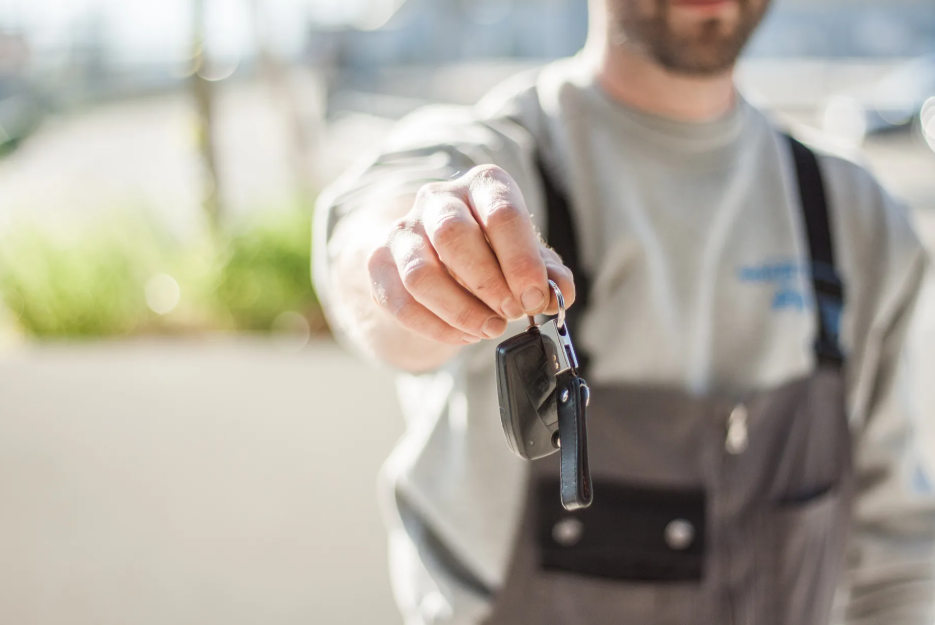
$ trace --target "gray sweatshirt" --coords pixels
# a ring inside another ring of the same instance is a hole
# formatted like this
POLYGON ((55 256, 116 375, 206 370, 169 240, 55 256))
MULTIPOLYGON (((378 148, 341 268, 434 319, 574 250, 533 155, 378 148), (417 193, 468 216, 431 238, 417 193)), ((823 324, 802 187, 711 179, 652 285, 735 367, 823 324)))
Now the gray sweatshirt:
MULTIPOLYGON (((575 341, 592 356, 589 381, 632 383, 679 388, 697 394, 736 397, 801 376, 815 367, 811 343, 816 331, 807 250, 788 147, 766 117, 741 98, 729 116, 706 123, 673 122, 627 108, 603 93, 588 62, 576 57, 509 80, 473 108, 433 107, 404 119, 383 147, 324 193, 317 208, 314 248, 314 281, 335 330, 355 348, 368 351, 345 324, 344 302, 334 297, 329 265, 336 252, 330 238, 344 215, 367 208, 388 194, 413 193, 427 181, 446 179, 477 164, 494 163, 514 176, 538 225, 544 227, 543 192, 533 162, 538 147, 572 201, 585 267, 593 278, 592 299, 575 341)), ((913 342, 906 336, 928 262, 907 215, 862 168, 813 144, 826 177, 838 264, 848 291, 841 338, 847 354, 848 408, 855 442, 859 490, 847 578, 842 582, 837 618, 847 623, 930 624, 935 620, 935 496, 914 429, 920 419, 935 417, 935 407, 916 404, 909 388, 913 342)), ((508 451, 499 420, 494 371, 494 342, 483 341, 429 375, 398 375, 398 392, 409 429, 382 471, 394 591, 407 623, 480 623, 505 576, 527 486, 527 466, 508 451)), ((525 323, 516 323, 507 334, 523 330, 525 323)))

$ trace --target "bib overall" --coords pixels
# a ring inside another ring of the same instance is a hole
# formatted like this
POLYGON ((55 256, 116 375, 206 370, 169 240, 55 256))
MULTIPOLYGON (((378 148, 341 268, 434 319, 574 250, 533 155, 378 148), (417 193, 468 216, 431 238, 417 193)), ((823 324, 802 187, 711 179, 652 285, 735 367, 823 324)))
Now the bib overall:
MULTIPOLYGON (((558 463, 555 455, 533 463, 527 501, 510 569, 488 625, 689 625, 817 625, 827 623, 843 565, 854 486, 850 433, 845 409, 842 354, 838 336, 844 292, 836 271, 826 198, 816 156, 790 138, 811 257, 811 274, 819 332, 815 341, 816 369, 777 388, 753 392, 738 402, 691 395, 679 390, 614 384, 592 386, 588 420, 594 502, 589 509, 568 513, 559 504, 558 463)), ((587 301, 587 281, 581 271, 569 205, 540 163, 549 207, 549 240, 575 274, 579 290, 578 304, 568 312, 580 314, 587 301)))

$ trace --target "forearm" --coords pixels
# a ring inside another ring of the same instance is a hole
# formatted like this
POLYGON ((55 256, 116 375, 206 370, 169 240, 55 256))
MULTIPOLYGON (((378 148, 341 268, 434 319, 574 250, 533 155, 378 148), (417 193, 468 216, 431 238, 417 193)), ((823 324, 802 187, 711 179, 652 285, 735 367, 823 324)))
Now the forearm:
POLYGON ((928 458, 932 457, 930 442, 921 435, 920 427, 931 418, 931 406, 921 401, 914 368, 919 364, 917 351, 926 347, 913 330, 913 320, 923 312, 918 303, 926 265, 921 249, 903 273, 889 282, 897 289, 899 306, 895 306, 878 350, 878 362, 873 382, 873 399, 866 422, 859 434, 855 458, 859 479, 851 546, 849 579, 850 595, 845 622, 849 625, 868 625, 879 623, 898 625, 930 625, 935 617, 935 493, 928 458))
POLYGON ((858 540, 862 543, 858 552, 864 561, 858 570, 852 572, 849 580, 851 588, 844 621, 845 625, 874 625, 880 623, 896 625, 931 625, 935 616, 933 597, 935 590, 935 575, 933 575, 932 542, 916 537, 899 541, 862 536, 858 540))
MULTIPOLYGON (((851 540, 848 602, 844 621, 845 625, 872 625, 879 623, 898 625, 931 625, 935 616, 935 503, 930 495, 910 488, 901 478, 891 475, 877 486, 870 489, 857 504, 855 521, 851 540)), ((875 467, 882 476, 888 472, 882 463, 875 467)))
POLYGON ((361 350, 394 367, 413 372, 428 371, 443 364, 459 353, 460 347, 432 340, 406 328, 396 319, 374 301, 368 265, 368 260, 372 251, 381 245, 393 223, 405 215, 412 206, 415 197, 410 195, 389 201, 384 204, 364 207, 343 218, 336 227, 328 242, 328 257, 329 309, 331 323, 361 350))

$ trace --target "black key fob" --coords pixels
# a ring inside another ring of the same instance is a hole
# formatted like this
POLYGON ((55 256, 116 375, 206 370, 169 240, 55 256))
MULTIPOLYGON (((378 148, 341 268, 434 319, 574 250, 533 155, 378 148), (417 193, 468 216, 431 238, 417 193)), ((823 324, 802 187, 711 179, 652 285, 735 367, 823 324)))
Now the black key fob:
POLYGON ((564 301, 556 284, 550 281, 559 305, 559 317, 537 326, 531 318, 528 330, 505 341, 498 346, 496 372, 501 421, 505 436, 512 451, 522 458, 532 460, 547 456, 561 449, 561 465, 562 503, 568 510, 590 506, 592 498, 587 450, 586 409, 589 399, 588 387, 577 371, 578 363, 565 320, 564 301))
POLYGON ((534 460, 551 454, 558 450, 558 415, 555 403, 556 373, 552 364, 557 358, 557 347, 551 339, 542 335, 538 326, 533 325, 528 330, 505 341, 497 347, 497 383, 501 422, 510 449, 523 459, 534 460))

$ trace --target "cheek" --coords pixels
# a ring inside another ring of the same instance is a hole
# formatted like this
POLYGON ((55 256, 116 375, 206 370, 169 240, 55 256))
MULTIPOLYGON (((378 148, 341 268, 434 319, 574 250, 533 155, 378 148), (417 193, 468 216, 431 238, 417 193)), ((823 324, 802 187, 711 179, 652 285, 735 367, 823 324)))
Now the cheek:
POLYGON ((771 3, 771 0, 739 0, 739 4, 744 18, 748 20, 753 18, 760 19, 768 9, 771 3))

